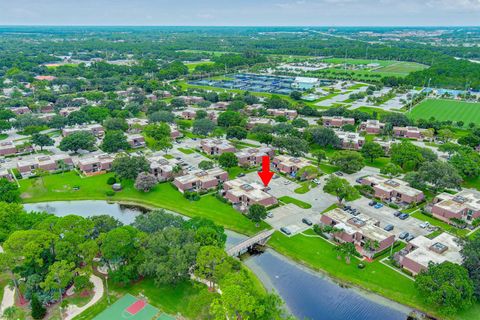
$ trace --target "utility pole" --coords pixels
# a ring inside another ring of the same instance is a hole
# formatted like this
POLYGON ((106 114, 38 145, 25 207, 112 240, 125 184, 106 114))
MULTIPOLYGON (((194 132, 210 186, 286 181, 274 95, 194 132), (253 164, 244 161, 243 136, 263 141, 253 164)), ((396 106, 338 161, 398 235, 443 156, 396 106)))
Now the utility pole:
POLYGON ((106 291, 108 304, 110 304, 109 290, 108 287, 108 275, 105 276, 106 284, 106 291))

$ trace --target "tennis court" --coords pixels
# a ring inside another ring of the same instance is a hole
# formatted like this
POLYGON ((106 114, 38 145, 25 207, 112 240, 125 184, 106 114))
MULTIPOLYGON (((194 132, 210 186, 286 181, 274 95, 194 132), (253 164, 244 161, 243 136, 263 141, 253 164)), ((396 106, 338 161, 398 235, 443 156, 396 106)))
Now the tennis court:
MULTIPOLYGON (((107 309, 93 319, 96 320, 118 320, 122 319, 143 320, 151 320, 158 315, 160 311, 146 302, 131 295, 128 294, 118 300, 107 309)), ((165 320, 170 318, 159 318, 165 320)))

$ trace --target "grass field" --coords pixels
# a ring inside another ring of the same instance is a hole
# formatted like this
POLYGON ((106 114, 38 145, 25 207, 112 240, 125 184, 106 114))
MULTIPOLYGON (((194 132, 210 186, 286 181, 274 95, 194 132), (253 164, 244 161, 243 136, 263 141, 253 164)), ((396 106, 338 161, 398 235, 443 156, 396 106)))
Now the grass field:
POLYGON ((360 74, 376 73, 387 76, 405 76, 412 72, 423 70, 429 66, 413 62, 400 61, 388 60, 377 60, 359 59, 355 59, 331 58, 323 60, 328 63, 341 64, 346 63, 352 65, 359 65, 378 64, 379 66, 375 68, 369 68, 362 70, 355 70, 352 72, 360 74))
POLYGON ((428 66, 413 62, 406 62, 400 61, 402 62, 396 62, 392 64, 385 66, 382 67, 373 71, 374 72, 392 74, 397 74, 403 76, 405 76, 412 72, 419 71, 424 69, 428 66))
POLYGON ((286 204, 288 204, 290 203, 304 209, 308 209, 312 207, 312 205, 303 201, 288 196, 284 196, 277 199, 286 204))
POLYGON ((464 121, 465 125, 467 125, 472 122, 480 125, 480 103, 472 103, 460 101, 439 99, 439 100, 428 99, 415 106, 409 115, 413 119, 428 119, 431 117, 435 117, 435 119, 445 121, 445 120, 460 121, 464 121))

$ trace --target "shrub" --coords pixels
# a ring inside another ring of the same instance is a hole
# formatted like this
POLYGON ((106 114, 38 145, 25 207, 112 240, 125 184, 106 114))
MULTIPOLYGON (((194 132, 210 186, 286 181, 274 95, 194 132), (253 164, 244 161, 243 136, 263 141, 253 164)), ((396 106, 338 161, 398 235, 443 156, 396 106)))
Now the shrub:
POLYGON ((111 197, 115 195, 115 192, 113 190, 109 190, 105 192, 106 196, 111 197))
POLYGON ((397 204, 393 203, 389 203, 388 206, 394 209, 399 209, 399 206, 397 204))
POLYGON ((184 197, 189 200, 192 201, 196 201, 200 200, 200 196, 198 192, 185 191, 184 193, 184 197))
POLYGON ((87 275, 80 275, 74 278, 74 284, 75 290, 74 288, 75 293, 81 293, 86 290, 91 290, 93 287, 93 283, 92 283, 87 275))
POLYGON ((45 316, 47 312, 46 308, 43 306, 36 295, 33 295, 33 296, 31 300, 31 315, 33 319, 43 319, 45 316))
POLYGON ((107 184, 110 185, 112 185, 116 183, 117 181, 118 180, 114 177, 109 177, 107 180, 107 184))

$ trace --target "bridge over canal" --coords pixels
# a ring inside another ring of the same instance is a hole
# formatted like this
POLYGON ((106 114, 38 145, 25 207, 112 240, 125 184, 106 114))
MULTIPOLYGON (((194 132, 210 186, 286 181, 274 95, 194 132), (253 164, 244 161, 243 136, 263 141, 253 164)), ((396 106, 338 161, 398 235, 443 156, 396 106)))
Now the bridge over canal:
POLYGON ((272 229, 270 230, 265 230, 250 238, 249 238, 242 242, 234 246, 226 251, 229 256, 237 257, 245 253, 250 249, 256 245, 265 245, 268 240, 276 230, 272 229))

